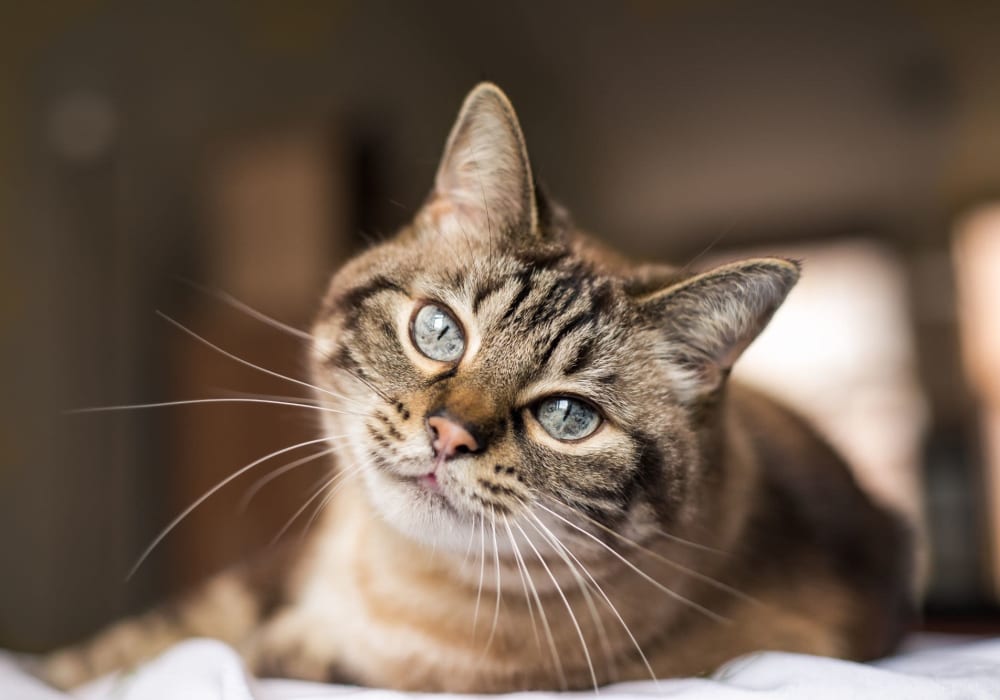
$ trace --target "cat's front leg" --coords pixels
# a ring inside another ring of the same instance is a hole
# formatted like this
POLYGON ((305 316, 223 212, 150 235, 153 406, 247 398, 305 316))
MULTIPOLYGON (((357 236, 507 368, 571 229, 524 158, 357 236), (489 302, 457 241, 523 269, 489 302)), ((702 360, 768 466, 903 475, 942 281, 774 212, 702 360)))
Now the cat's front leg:
POLYGON ((343 628, 327 615, 318 615, 307 612, 301 608, 288 608, 278 613, 255 633, 243 648, 242 653, 251 672, 258 677, 290 678, 320 682, 341 683, 356 683, 357 679, 345 666, 343 659, 343 628))
POLYGON ((43 678, 57 687, 68 689, 114 671, 127 670, 151 659, 181 640, 193 637, 212 637, 231 644, 238 644, 247 637, 258 623, 260 610, 259 591, 251 587, 243 571, 237 570, 219 574, 182 599, 161 606, 138 616, 116 622, 84 642, 54 652, 40 659, 36 672, 43 678))

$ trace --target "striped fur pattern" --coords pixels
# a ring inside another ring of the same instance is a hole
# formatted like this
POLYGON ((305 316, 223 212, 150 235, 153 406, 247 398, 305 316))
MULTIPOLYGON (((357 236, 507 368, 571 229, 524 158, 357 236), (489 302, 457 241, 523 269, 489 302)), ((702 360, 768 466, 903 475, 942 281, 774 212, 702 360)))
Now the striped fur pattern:
POLYGON ((738 654, 768 648, 865 659, 885 653, 895 643, 909 616, 909 543, 905 525, 862 494, 844 464, 797 416, 726 380, 731 366, 771 317, 799 275, 798 263, 776 258, 750 260, 695 275, 667 267, 632 265, 588 240, 536 190, 520 128, 508 101, 495 86, 482 84, 469 95, 451 135, 429 200, 405 231, 351 261, 334 277, 313 328, 310 364, 330 441, 341 440, 335 491, 305 549, 283 564, 226 573, 173 608, 121 623, 88 644, 51 656, 45 672, 62 686, 140 660, 177 638, 197 634, 216 635, 240 647, 256 673, 426 691, 486 692, 525 689, 596 687, 612 681, 708 672, 738 654), (456 361, 433 360, 418 347, 411 331, 417 313, 428 303, 447 311, 461 330, 465 349, 456 361), (549 397, 572 397, 597 411, 601 425, 583 439, 558 440, 539 421, 538 405, 549 397), (475 439, 475 447, 438 460, 427 418, 441 415, 463 425, 475 439))

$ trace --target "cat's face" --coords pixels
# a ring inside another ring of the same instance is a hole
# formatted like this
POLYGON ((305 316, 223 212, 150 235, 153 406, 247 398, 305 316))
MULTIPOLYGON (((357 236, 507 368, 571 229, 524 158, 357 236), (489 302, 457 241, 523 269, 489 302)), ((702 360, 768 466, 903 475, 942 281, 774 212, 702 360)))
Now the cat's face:
POLYGON ((676 408, 663 383, 650 382, 653 339, 615 279, 597 274, 572 256, 540 265, 501 251, 430 248, 416 238, 369 253, 380 272, 332 296, 329 359, 319 360, 318 381, 327 372, 337 390, 357 398, 341 406, 359 415, 339 416, 337 422, 351 437, 376 507, 406 531, 439 539, 456 530, 456 523, 520 512, 535 500, 551 508, 561 502, 604 521, 613 521, 654 481, 672 481, 675 496, 683 491, 686 435, 683 413, 676 408))
POLYGON ((358 469, 374 507, 403 533, 427 542, 465 548, 477 523, 511 523, 565 528, 555 513, 569 514, 579 526, 598 522, 613 527, 641 508, 662 520, 679 520, 697 506, 699 480, 698 401, 718 389, 732 360, 772 313, 794 279, 795 266, 783 261, 760 261, 685 280, 669 269, 634 271, 603 264, 578 244, 564 219, 539 206, 519 129, 507 100, 491 85, 472 92, 452 133, 430 200, 406 232, 349 263, 335 278, 314 330, 313 379, 326 393, 319 397, 344 412, 330 415, 329 430, 347 443, 345 469, 358 469), (672 314, 676 328, 664 330, 663 314, 672 314), (730 299, 741 290, 752 303, 730 299))

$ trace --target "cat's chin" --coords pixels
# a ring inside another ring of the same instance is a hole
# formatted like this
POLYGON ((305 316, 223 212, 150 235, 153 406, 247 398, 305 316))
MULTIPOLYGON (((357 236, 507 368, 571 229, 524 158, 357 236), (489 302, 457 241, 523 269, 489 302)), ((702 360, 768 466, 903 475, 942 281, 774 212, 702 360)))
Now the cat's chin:
POLYGON ((366 470, 365 479, 369 499, 376 511, 395 529, 408 538, 430 546, 465 551, 479 515, 456 504, 436 481, 432 482, 424 476, 410 477, 386 474, 376 470, 366 470))

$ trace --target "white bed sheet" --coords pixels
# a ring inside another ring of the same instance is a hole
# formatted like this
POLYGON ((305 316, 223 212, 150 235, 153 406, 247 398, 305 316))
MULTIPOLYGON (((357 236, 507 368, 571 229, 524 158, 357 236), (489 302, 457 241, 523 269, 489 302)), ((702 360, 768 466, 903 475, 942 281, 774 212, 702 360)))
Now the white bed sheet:
MULTIPOLYGON (((933 699, 1000 700, 1000 638, 972 641, 923 636, 910 643, 910 651, 869 665, 797 654, 766 652, 743 657, 727 664, 711 678, 624 683, 602 688, 599 695, 617 698, 665 697, 686 700, 765 700, 776 699, 833 700, 933 699)), ((338 700, 350 696, 354 700, 392 700, 404 697, 434 697, 381 690, 280 680, 257 680, 248 676, 234 650, 214 640, 198 639, 179 644, 129 675, 105 678, 67 695, 49 688, 25 672, 14 655, 0 652, 0 700, 275 700, 338 700)), ((523 693, 510 696, 530 700, 595 697, 592 691, 569 693, 523 693)))

